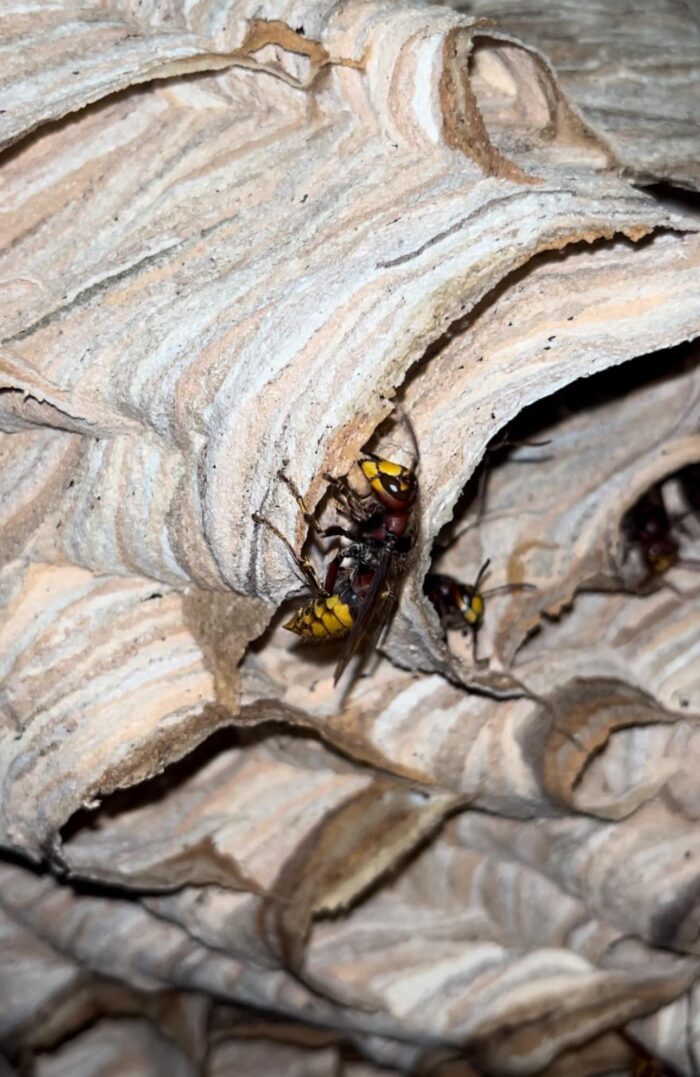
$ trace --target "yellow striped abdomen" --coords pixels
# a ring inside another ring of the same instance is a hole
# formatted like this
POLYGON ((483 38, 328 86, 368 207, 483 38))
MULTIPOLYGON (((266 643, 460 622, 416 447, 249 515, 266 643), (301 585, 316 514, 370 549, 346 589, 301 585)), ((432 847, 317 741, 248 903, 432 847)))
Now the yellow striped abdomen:
POLYGON ((335 594, 321 598, 317 598, 300 608, 283 627, 308 640, 319 642, 344 639, 353 627, 353 610, 335 594))

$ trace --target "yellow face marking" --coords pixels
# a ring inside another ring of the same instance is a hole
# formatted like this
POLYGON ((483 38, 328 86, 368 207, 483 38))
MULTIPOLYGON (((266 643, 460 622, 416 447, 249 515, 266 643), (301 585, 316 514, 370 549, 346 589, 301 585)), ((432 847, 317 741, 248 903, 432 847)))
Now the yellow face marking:
POLYGON ((400 492, 405 493, 411 489, 412 483, 412 474, 410 470, 397 463, 386 460, 362 460, 359 465, 365 477, 375 491, 379 492, 385 489, 382 479, 383 475, 398 481, 397 485, 400 492))
POLYGON ((366 479, 372 484, 377 479, 378 473, 378 466, 376 462, 371 460, 361 460, 360 465, 361 469, 366 479))
POLYGON ((471 626, 480 626, 483 621, 484 611, 484 600, 481 594, 477 593, 468 598, 468 602, 464 604, 462 611, 466 622, 471 626))
POLYGON ((676 562, 677 558, 675 554, 666 554, 664 555, 649 555, 649 559, 653 573, 663 574, 673 567, 676 562))

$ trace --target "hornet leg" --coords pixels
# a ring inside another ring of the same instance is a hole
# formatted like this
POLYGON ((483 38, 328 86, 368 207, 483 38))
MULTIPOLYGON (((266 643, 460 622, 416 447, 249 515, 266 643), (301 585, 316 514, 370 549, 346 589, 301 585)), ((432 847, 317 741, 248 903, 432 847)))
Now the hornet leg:
POLYGON ((294 560, 295 564, 312 591, 321 595, 326 595, 326 591, 319 580, 312 562, 307 558, 302 556, 297 552, 289 541, 273 523, 257 512, 252 514, 254 522, 264 525, 270 529, 284 545, 294 560))

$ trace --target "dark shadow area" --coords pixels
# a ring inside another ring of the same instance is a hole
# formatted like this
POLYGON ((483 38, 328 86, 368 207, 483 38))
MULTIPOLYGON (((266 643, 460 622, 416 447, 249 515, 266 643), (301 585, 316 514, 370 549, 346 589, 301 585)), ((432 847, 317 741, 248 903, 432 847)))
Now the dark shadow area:
POLYGON ((665 182, 654 182, 647 185, 638 182, 634 184, 651 196, 662 206, 672 211, 692 215, 700 221, 700 191, 684 188, 665 182))
MULTIPOLYGON (((437 551, 449 545, 449 537, 461 519, 475 507, 481 497, 483 512, 487 512, 488 474, 507 461, 515 461, 524 466, 538 466, 551 457, 547 444, 552 428, 562 421, 583 412, 590 413, 641 388, 682 376, 700 363, 696 342, 685 342, 677 346, 629 360, 619 365, 573 382, 557 392, 530 405, 495 436, 456 504, 452 520, 448 522, 437 537, 434 545, 437 551)), ((700 415, 697 423, 700 430, 700 415)))
MULTIPOLYGON (((100 818, 115 818, 125 812, 157 805, 178 788, 184 785, 218 756, 227 751, 249 749, 281 735, 301 741, 310 740, 320 743, 320 738, 312 731, 305 730, 280 721, 265 721, 250 727, 229 725, 217 730, 180 760, 171 764, 161 773, 127 788, 117 790, 104 797, 99 807, 95 809, 79 809, 60 831, 64 843, 68 842, 82 829, 95 829, 99 824, 100 818)), ((71 885, 81 888, 84 884, 72 881, 71 885)), ((103 893, 105 888, 98 886, 96 892, 103 893)))

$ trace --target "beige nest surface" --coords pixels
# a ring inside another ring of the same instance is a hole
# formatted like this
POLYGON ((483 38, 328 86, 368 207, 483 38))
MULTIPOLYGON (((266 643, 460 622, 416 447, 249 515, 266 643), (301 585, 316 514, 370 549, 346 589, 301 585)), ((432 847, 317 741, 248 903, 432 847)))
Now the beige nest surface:
POLYGON ((104 0, 37 0, 0 9, 0 936, 0 1072, 97 1077, 106 1073, 219 1077, 379 1077, 383 1073, 496 1077, 700 1072, 700 517, 695 464, 700 460, 700 21, 690 5, 498 0, 439 6, 416 0, 104 0), (357 464, 366 448, 406 463, 413 437, 418 448, 414 551, 396 582, 398 606, 385 631, 333 685, 339 646, 303 647, 282 624, 307 598, 288 548, 252 514, 261 513, 322 571, 345 541, 315 539, 278 471, 282 467, 326 525, 339 522, 328 475, 362 489, 357 464), (476 654, 469 634, 444 629, 423 587, 431 569, 469 584, 488 557, 490 590, 476 654), (659 501, 679 557, 668 571, 653 573, 630 513, 659 501))

